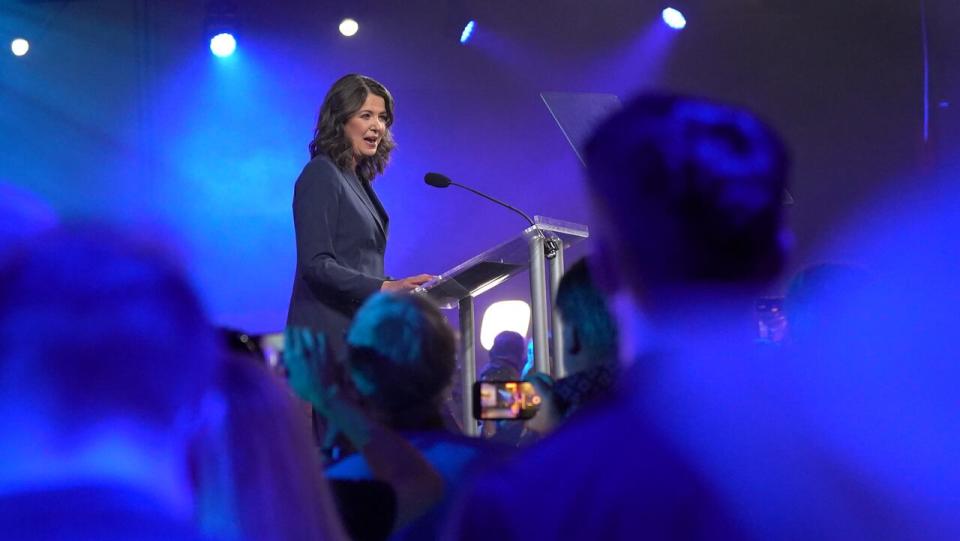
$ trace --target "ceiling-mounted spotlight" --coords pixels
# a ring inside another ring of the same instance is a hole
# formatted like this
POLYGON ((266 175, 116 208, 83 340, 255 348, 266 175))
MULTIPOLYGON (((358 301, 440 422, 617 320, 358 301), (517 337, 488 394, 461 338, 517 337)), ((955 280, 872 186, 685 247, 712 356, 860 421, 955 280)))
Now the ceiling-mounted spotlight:
POLYGON ((20 57, 24 56, 28 53, 30 46, 29 42, 23 38, 17 38, 12 41, 10 47, 12 53, 16 56, 20 57))
POLYGON ((455 36, 460 45, 465 45, 475 39, 478 28, 478 22, 475 17, 476 15, 476 9, 466 0, 446 0, 446 15, 443 21, 442 33, 452 38, 455 36))
POLYGON ((470 40, 474 33, 476 29, 476 20, 469 20, 463 28, 460 37, 460 44, 466 44, 470 40))
POLYGON ((237 43, 235 37, 230 33, 223 32, 212 37, 210 41, 210 51, 216 56, 222 58, 229 57, 235 52, 237 43))
POLYGON ((204 25, 205 36, 209 43, 210 51, 219 58, 225 58, 233 55, 237 48, 238 42, 239 12, 236 2, 232 0, 208 0, 205 5, 205 18, 204 25))
POLYGON ((665 24, 671 28, 677 30, 681 30, 686 27, 687 22, 683 13, 676 9, 671 7, 667 7, 662 12, 662 19, 665 24))
POLYGON ((339 31, 343 36, 348 37, 352 37, 357 34, 359 30, 359 26, 358 22, 354 19, 350 18, 344 18, 339 25, 339 31))

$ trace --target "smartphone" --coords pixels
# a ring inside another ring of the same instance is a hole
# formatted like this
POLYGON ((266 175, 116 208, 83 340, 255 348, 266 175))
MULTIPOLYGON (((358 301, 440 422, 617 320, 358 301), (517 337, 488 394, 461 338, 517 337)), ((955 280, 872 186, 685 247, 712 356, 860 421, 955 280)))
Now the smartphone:
POLYGON ((776 343, 782 342, 787 332, 787 321, 783 310, 784 299, 776 297, 767 297, 756 300, 756 310, 758 326, 758 337, 761 341, 776 343))
POLYGON ((541 403, 541 399, 532 383, 524 381, 479 381, 474 383, 473 390, 473 414, 475 419, 482 420, 528 420, 535 415, 541 403))

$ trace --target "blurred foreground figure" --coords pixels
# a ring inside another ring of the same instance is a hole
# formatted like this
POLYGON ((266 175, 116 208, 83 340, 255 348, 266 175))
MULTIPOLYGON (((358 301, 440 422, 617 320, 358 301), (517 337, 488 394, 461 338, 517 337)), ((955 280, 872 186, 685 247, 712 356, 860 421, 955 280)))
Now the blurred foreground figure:
POLYGON ((205 435, 197 446, 198 516, 203 530, 221 540, 296 541, 336 541, 348 539, 343 530, 328 483, 323 475, 320 459, 311 438, 308 419, 283 383, 264 366, 248 356, 233 354, 223 365, 216 385, 223 401, 222 414, 207 422, 205 435))
POLYGON ((541 374, 535 375, 532 379, 543 399, 541 406, 535 417, 526 423, 529 430, 542 435, 550 432, 563 421, 585 406, 598 400, 605 400, 613 390, 619 374, 618 345, 618 332, 615 320, 602 293, 595 285, 585 259, 581 259, 572 265, 560 281, 554 305, 559 312, 563 321, 564 344, 565 352, 564 362, 567 376, 555 382, 541 374))
POLYGON ((341 370, 342 366, 334 358, 333 350, 325 335, 305 328, 289 327, 285 330, 283 360, 288 370, 289 382, 293 390, 313 407, 315 412, 324 419, 328 428, 340 432, 352 448, 359 453, 372 478, 360 479, 335 479, 330 482, 336 503, 348 535, 354 541, 381 541, 431 511, 444 495, 444 481, 440 474, 420 452, 401 435, 371 418, 358 404, 351 385, 341 370))
MULTIPOLYGON (((449 494, 455 493, 476 466, 492 450, 487 442, 446 431, 442 412, 445 398, 452 383, 456 351, 454 332, 440 311, 427 299, 419 296, 395 293, 378 293, 366 301, 357 314, 347 336, 348 349, 347 366, 349 380, 369 415, 376 421, 402 434, 426 459, 441 476, 449 494)), ((428 512, 393 534, 392 539, 434 539, 449 507, 449 498, 444 497, 428 512)), ((328 477, 335 482, 339 479, 368 479, 376 477, 373 465, 363 453, 349 456, 328 468, 328 477)))
POLYGON ((24 189, 0 180, 0 257, 6 251, 12 249, 19 243, 56 226, 59 220, 53 209, 44 201, 37 196, 24 189))
POLYGON ((852 216, 827 255, 856 263, 857 267, 823 267, 806 272, 790 287, 787 309, 802 316, 800 334, 792 338, 793 358, 784 368, 784 380, 789 382, 794 431, 801 432, 806 440, 815 441, 820 455, 830 459, 823 467, 836 489, 828 503, 873 510, 873 520, 885 529, 872 537, 888 539, 960 539, 960 470, 956 458, 960 452, 960 427, 956 412, 960 397, 960 355, 956 333, 960 295, 960 198, 956 171, 940 171, 937 178, 923 177, 907 178, 897 183, 896 189, 869 203, 862 213, 852 216))
POLYGON ((813 354, 812 349, 831 342, 842 335, 845 340, 854 340, 856 336, 849 334, 867 314, 848 313, 841 317, 841 312, 857 304, 846 302, 861 296, 870 284, 871 276, 866 270, 852 265, 833 263, 822 263, 805 268, 793 277, 789 285, 784 302, 788 340, 794 348, 813 354))
POLYGON ((67 229, 44 234, 10 254, 0 269, 0 481, 0 535, 6 540, 198 540, 193 523, 193 501, 188 472, 188 446, 218 359, 215 339, 198 301, 178 267, 157 247, 102 229, 67 229))
MULTIPOLYGON (((628 339, 620 354, 631 356, 632 366, 617 397, 587 406, 545 440, 527 450, 519 459, 475 483, 449 533, 452 538, 485 539, 732 539, 751 536, 725 486, 716 484, 715 473, 721 473, 735 483, 742 473, 730 468, 725 455, 715 462, 710 454, 717 436, 734 443, 739 438, 718 428, 738 429, 727 403, 738 395, 753 336, 753 299, 780 271, 785 251, 780 199, 785 187, 787 160, 779 137, 746 111, 700 99, 665 96, 645 96, 634 100, 600 127, 586 148, 598 254, 590 261, 593 278, 606 292, 617 292, 630 308, 620 331, 628 339), (520 489, 531 494, 521 502, 510 496, 520 489)), ((716 446, 725 453, 725 442, 716 446)))
POLYGON ((673 97, 640 97, 601 127, 587 149, 599 253, 591 262, 610 291, 617 291, 626 357, 633 360, 618 398, 574 419, 513 463, 479 482, 469 494, 452 531, 459 538, 519 539, 531 532, 544 539, 956 539, 960 533, 956 511, 960 489, 960 433, 955 414, 960 376, 956 342, 949 330, 956 326, 960 286, 960 197, 951 176, 947 188, 909 195, 903 190, 856 219, 842 241, 845 256, 863 265, 870 275, 830 273, 827 280, 790 292, 800 331, 779 363, 753 349, 753 299, 780 270, 785 242, 780 203, 786 167, 784 153, 775 134, 744 111, 699 100, 673 97), (504 494, 517 487, 536 487, 538 496, 526 499, 522 520, 504 494))

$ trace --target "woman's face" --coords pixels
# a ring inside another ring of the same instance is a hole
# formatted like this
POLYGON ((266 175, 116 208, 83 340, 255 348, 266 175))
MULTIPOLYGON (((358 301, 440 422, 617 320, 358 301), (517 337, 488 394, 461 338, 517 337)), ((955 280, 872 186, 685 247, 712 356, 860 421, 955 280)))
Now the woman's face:
POLYGON ((344 132, 351 144, 354 156, 358 159, 365 157, 371 157, 375 155, 378 147, 387 130, 387 115, 384 99, 376 94, 370 93, 359 110, 346 122, 344 132))

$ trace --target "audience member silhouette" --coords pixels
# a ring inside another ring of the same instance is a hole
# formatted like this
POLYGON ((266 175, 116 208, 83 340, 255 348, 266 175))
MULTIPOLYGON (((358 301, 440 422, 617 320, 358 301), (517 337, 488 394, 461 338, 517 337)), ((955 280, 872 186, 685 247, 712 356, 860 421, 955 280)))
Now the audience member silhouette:
POLYGON ((495 337, 493 345, 489 351, 489 359, 487 364, 481 372, 478 379, 482 381, 507 381, 520 379, 521 371, 526 360, 526 341, 522 335, 514 331, 503 331, 495 337))
POLYGON ((188 473, 188 448, 219 358, 217 340, 180 268, 161 246, 103 228, 73 227, 46 232, 15 249, 0 267, 0 471, 0 530, 6 540, 175 540, 200 539, 193 522, 193 495, 188 473))
MULTIPOLYGON (((496 336, 489 352, 489 361, 478 377, 478 381, 515 381, 521 379, 521 374, 526 358, 526 341, 522 335, 514 331, 503 331, 496 336)), ((484 421, 481 425, 481 433, 483 437, 505 445, 515 446, 519 444, 524 432, 524 425, 520 422, 507 420, 505 421, 484 421)))
POLYGON ((717 485, 709 448, 699 437, 717 435, 717 422, 706 417, 710 412, 726 423, 726 411, 712 411, 737 395, 739 381, 723 374, 741 374, 744 353, 752 343, 753 299, 781 269, 786 246, 780 201, 785 185, 787 158, 782 142, 772 130, 744 110, 702 99, 663 95, 638 97, 602 124, 586 146, 596 254, 590 260, 598 282, 611 295, 618 293, 623 333, 627 339, 621 353, 633 363, 623 393, 601 407, 583 412, 512 462, 478 480, 459 508, 448 535, 462 539, 522 539, 533 533, 543 539, 729 539, 745 536, 738 509, 729 503, 727 486, 717 485), (530 487, 537 493, 517 504, 515 487, 530 487))
MULTIPOLYGON (((801 435, 780 445, 781 453, 798 444, 816 445, 817 467, 800 470, 806 483, 816 478, 823 489, 800 500, 807 506, 820 501, 826 519, 802 521, 819 525, 818 537, 850 538, 947 540, 960 538, 960 522, 954 504, 960 491, 960 469, 955 467, 960 441, 955 414, 960 376, 956 336, 957 302, 960 296, 960 192, 956 182, 958 170, 947 165, 931 174, 913 174, 896 180, 889 189, 831 231, 830 245, 823 247, 823 259, 848 261, 856 265, 843 271, 833 264, 801 274, 786 293, 788 317, 799 308, 809 326, 791 339, 789 360, 778 375, 790 407, 789 432, 801 435)), ((802 507, 789 500, 791 516, 801 518, 802 507)), ((792 488, 800 483, 783 484, 790 476, 780 476, 777 485, 792 488)))
POLYGON ((602 293, 593 282, 586 259, 581 259, 572 265, 564 274, 560 282, 553 308, 559 312, 563 323, 564 365, 567 375, 555 382, 541 376, 531 378, 543 398, 540 409, 535 418, 527 423, 527 428, 543 435, 552 430, 562 421, 587 404, 604 398, 612 392, 619 372, 617 324, 602 293))
MULTIPOLYGON (((450 386, 455 364, 456 344, 452 329, 438 309, 423 297, 399 294, 378 293, 366 301, 357 314, 347 336, 348 348, 347 369, 351 380, 371 416, 388 427, 403 432, 441 474, 449 493, 454 493, 478 461, 484 456, 486 447, 482 441, 449 432, 445 428, 442 412, 450 386)), ((396 539, 436 539, 439 525, 448 506, 445 499, 436 509, 395 534, 396 539)), ((352 455, 327 469, 330 479, 361 479, 373 477, 369 466, 360 455, 352 455)))
POLYGON ((358 405, 342 377, 337 375, 339 365, 325 335, 306 328, 288 327, 285 332, 283 360, 288 370, 290 384, 300 397, 307 401, 332 429, 340 432, 344 438, 362 457, 373 479, 333 479, 331 484, 345 526, 353 541, 372 541, 386 539, 395 531, 401 529, 430 511, 444 497, 444 481, 440 474, 421 452, 399 434, 371 418, 358 405))
POLYGON ((618 355, 618 328, 605 297, 595 284, 586 259, 581 259, 573 264, 564 274, 559 285, 555 302, 555 309, 559 311, 563 323, 565 355, 564 362, 566 373, 570 375, 619 364, 618 355))
POLYGON ((298 406, 290 392, 264 365, 246 355, 231 354, 221 368, 216 387, 219 394, 205 425, 204 437, 200 438, 195 450, 198 519, 205 532, 219 539, 275 541, 319 541, 348 539, 344 532, 309 429, 309 418, 298 406))

